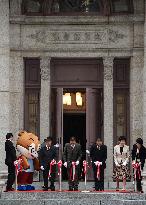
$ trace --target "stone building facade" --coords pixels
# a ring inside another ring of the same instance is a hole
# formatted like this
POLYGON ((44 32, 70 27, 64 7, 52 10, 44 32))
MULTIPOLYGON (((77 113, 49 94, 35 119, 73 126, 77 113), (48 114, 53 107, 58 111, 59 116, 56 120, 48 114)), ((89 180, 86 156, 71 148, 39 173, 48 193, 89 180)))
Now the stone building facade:
MULTIPOLYGON (((65 59, 74 60, 82 59, 95 60, 102 62, 102 68, 103 78, 99 84, 91 84, 80 86, 82 85, 76 81, 68 87, 100 88, 102 90, 103 102, 103 121, 102 130, 104 142, 108 147, 107 171, 106 176, 108 179, 112 177, 113 163, 113 147, 117 139, 117 130, 115 133, 115 126, 118 127, 117 122, 119 119, 121 124, 123 119, 123 134, 128 136, 128 144, 131 147, 137 137, 143 137, 145 145, 146 143, 146 70, 145 64, 146 54, 145 50, 146 44, 146 28, 145 24, 146 18, 145 14, 146 8, 145 0, 132 0, 133 11, 129 13, 123 13, 96 15, 87 14, 83 15, 76 14, 70 15, 69 14, 61 15, 57 14, 44 16, 39 14, 31 15, 31 13, 25 13, 22 8, 22 0, 0 0, 0 17, 1 21, 0 26, 0 89, 0 151, 1 155, 0 160, 0 171, 5 169, 4 161, 5 157, 4 146, 6 132, 12 132, 16 137, 19 130, 26 129, 28 124, 26 115, 28 110, 26 106, 27 91, 35 89, 39 92, 39 112, 38 110, 39 119, 37 122, 39 127, 36 134, 40 136, 41 142, 47 136, 51 134, 51 105, 51 91, 52 87, 56 87, 59 96, 61 92, 60 90, 63 86, 52 81, 53 75, 52 67, 53 69, 52 61, 65 59), (115 115, 117 103, 113 100, 117 89, 123 89, 127 93, 126 97, 127 101, 125 114, 126 118, 125 122, 121 110, 121 116, 115 115), (26 81, 26 72, 27 68, 40 68, 40 81, 31 84, 26 81), (119 79, 115 79, 116 74, 114 70, 119 61, 119 68, 119 79)), ((90 129, 94 128, 94 119, 90 128, 89 126, 86 134, 86 138, 93 142, 88 135, 92 135, 90 129)), ((62 102, 58 96, 58 115, 60 118, 59 106, 62 102)), ((61 135, 61 125, 57 125, 58 135, 61 135)), ((90 113, 95 111, 90 105, 90 113)), ((88 119, 89 124, 93 116, 88 119)), ((91 93, 89 100, 93 97, 91 93)))

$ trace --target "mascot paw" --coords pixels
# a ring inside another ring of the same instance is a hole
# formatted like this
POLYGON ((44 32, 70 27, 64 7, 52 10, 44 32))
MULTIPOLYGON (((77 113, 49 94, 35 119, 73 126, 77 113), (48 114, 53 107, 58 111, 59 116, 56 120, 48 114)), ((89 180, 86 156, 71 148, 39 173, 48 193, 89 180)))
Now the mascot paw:
POLYGON ((22 191, 26 191, 27 189, 26 190, 26 185, 19 185, 17 190, 22 191))
POLYGON ((35 187, 31 185, 26 185, 26 190, 28 191, 35 190, 35 187))

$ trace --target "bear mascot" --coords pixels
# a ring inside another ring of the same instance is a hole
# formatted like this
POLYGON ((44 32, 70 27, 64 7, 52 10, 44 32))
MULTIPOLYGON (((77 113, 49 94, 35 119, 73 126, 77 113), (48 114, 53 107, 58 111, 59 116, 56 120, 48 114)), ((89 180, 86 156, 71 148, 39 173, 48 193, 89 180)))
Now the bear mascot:
POLYGON ((25 131, 21 131, 20 133, 19 131, 18 138, 16 144, 17 152, 18 150, 19 154, 18 160, 22 162, 21 163, 22 170, 18 172, 17 179, 18 186, 18 190, 21 191, 34 190, 35 188, 35 187, 31 185, 33 181, 33 174, 35 170, 39 172, 40 168, 38 157, 38 152, 40 148, 40 144, 39 140, 37 136, 31 133, 29 133, 25 131))

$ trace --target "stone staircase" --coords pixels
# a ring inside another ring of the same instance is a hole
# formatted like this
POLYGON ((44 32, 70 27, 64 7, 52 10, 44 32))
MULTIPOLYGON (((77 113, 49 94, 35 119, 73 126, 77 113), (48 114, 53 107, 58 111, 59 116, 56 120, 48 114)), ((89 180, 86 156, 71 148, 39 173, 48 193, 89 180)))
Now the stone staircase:
POLYGON ((8 172, 6 171, 0 171, 0 187, 6 186, 5 185, 7 178, 8 172))
POLYGON ((125 193, 105 192, 91 192, 87 193, 83 192, 43 192, 39 191, 41 192, 10 192, 4 193, 6 192, 1 192, 0 199, 0 205, 72 205, 123 205, 146 205, 146 195, 144 194, 132 193, 125 193))
MULTIPOLYGON (((0 205, 72 205, 125 205, 146 205, 146 194, 133 193, 133 190, 131 189, 132 184, 128 182, 127 186, 131 192, 130 191, 126 192, 115 192, 115 190, 108 190, 104 192, 95 192, 93 191, 93 187, 94 183, 92 182, 88 182, 87 185, 87 190, 90 190, 90 192, 83 192, 84 188, 85 190, 84 182, 80 182, 79 187, 80 192, 72 192, 64 191, 68 189, 68 183, 63 181, 62 186, 62 192, 56 191, 55 192, 51 192, 49 191, 45 192, 41 191, 42 187, 42 182, 36 182, 32 185, 35 185, 36 189, 36 191, 26 192, 21 192, 17 191, 13 192, 3 192, 4 188, 1 190, 0 195, 0 205)), ((105 183, 105 188, 110 185, 113 188, 115 188, 115 184, 116 183, 113 182, 109 183, 105 183)), ((58 190, 59 189, 58 182, 56 182, 56 189, 58 190)))

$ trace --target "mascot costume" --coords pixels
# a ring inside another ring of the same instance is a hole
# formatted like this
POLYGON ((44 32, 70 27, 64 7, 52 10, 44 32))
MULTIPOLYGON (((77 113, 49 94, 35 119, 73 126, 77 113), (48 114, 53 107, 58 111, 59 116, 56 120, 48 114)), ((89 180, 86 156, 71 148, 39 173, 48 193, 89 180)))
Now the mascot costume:
POLYGON ((18 137, 16 147, 17 149, 20 154, 18 158, 19 160, 20 158, 22 170, 18 173, 17 180, 18 186, 18 190, 23 191, 30 190, 34 190, 35 188, 35 187, 31 185, 33 181, 33 174, 35 170, 39 171, 40 169, 38 157, 38 152, 40 147, 40 143, 38 139, 38 137, 31 133, 25 132, 27 131, 23 131, 18 134, 18 137))

